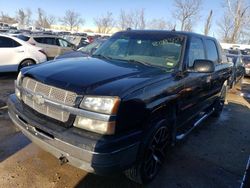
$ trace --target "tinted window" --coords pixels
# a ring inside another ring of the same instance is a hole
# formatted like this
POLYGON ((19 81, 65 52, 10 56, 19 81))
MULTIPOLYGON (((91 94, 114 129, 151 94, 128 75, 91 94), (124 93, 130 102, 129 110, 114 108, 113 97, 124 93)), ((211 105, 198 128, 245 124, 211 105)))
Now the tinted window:
POLYGON ((19 43, 12 39, 7 37, 0 37, 0 47, 3 48, 11 48, 21 46, 19 43))
POLYGON ((205 59, 205 55, 204 46, 202 40, 199 38, 195 38, 194 36, 191 40, 189 51, 189 67, 192 67, 194 63, 195 60, 200 59, 205 59))
POLYGON ((24 41, 28 41, 30 38, 30 37, 22 35, 17 35, 16 37, 24 41))
POLYGON ((56 39, 54 38, 49 37, 45 37, 43 40, 43 43, 45 44, 54 45, 58 45, 56 43, 56 39))
POLYGON ((43 43, 43 38, 41 37, 39 38, 34 38, 35 41, 39 43, 43 43))
POLYGON ((38 38, 34 38, 36 42, 37 41, 39 43, 41 43, 51 45, 57 45, 56 40, 55 38, 49 37, 36 37, 38 38))
POLYGON ((217 47, 214 41, 210 40, 205 40, 205 44, 207 52, 207 59, 213 61, 213 62, 217 62, 218 64, 218 56, 217 47))

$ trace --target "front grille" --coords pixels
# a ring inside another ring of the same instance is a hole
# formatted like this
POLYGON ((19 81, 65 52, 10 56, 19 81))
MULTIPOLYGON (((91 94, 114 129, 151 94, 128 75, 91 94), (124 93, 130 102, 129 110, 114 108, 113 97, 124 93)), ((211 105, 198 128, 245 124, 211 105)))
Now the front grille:
MULTIPOLYGON (((74 106, 77 95, 77 94, 72 92, 57 88, 52 86, 46 85, 35 80, 27 77, 25 77, 22 83, 22 87, 28 91, 35 94, 40 95, 52 101, 57 102, 68 105, 69 106, 74 106)), ((32 95, 26 95, 24 92, 22 95, 22 99, 24 103, 33 109, 42 114, 50 117, 60 121, 64 122, 68 121, 70 114, 69 112, 66 112, 60 109, 44 104, 39 104, 34 101, 32 95)))

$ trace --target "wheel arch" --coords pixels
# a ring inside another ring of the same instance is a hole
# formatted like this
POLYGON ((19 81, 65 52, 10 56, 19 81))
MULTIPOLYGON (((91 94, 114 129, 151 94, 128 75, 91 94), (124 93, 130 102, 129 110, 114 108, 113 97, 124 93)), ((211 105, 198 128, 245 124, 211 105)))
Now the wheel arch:
POLYGON ((37 64, 37 61, 35 59, 31 58, 26 58, 22 60, 18 65, 18 73, 20 71, 20 67, 23 62, 27 60, 30 60, 34 62, 34 64, 37 64))

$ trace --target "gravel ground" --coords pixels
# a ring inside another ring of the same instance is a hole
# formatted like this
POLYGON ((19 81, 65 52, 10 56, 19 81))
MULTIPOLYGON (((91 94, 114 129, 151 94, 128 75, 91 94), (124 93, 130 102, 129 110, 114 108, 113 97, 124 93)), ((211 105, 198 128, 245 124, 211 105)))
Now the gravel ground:
MULTIPOLYGON (((228 103, 225 107, 221 117, 219 119, 209 118, 199 127, 190 134, 187 139, 176 145, 172 150, 162 170, 156 179, 145 187, 152 187, 195 188, 230 187, 235 188, 240 186, 241 181, 250 152, 250 123, 249 125, 250 118, 249 101, 241 97, 239 92, 234 92, 229 94, 228 103)), ((0 77, 0 187, 10 188, 15 187, 52 187, 142 187, 125 178, 122 174, 115 177, 100 177, 86 172, 68 165, 60 166, 59 161, 51 155, 30 142, 23 134, 18 131, 8 117, 5 103, 8 95, 14 92, 13 88, 15 75, 5 75, 0 77)), ((250 82, 247 78, 243 84, 244 92, 250 94, 250 82)))

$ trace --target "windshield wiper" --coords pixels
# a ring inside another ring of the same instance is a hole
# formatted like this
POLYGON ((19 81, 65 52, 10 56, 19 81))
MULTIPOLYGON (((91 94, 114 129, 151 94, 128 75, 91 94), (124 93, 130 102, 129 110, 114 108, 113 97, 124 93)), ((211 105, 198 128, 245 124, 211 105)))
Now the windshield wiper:
POLYGON ((92 55, 92 57, 95 57, 103 59, 108 59, 109 60, 114 58, 111 58, 111 57, 99 54, 95 55, 92 55))
POLYGON ((151 67, 153 66, 149 63, 145 62, 132 59, 127 59, 126 61, 133 63, 137 63, 142 64, 146 66, 151 66, 151 67))

